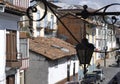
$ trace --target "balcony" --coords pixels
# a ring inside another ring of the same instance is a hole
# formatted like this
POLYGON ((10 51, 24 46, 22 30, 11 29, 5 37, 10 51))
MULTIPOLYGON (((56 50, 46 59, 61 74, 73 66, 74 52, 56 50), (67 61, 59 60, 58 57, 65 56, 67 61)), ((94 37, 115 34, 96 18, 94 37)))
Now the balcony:
POLYGON ((29 68, 29 58, 22 58, 22 67, 21 65, 20 70, 25 70, 29 68))
POLYGON ((22 63, 21 58, 22 60, 22 54, 21 53, 17 53, 17 35, 16 31, 13 31, 7 30, 6 35, 6 66, 8 67, 17 68, 21 67, 22 63))
POLYGON ((4 5, 4 12, 16 15, 21 16, 25 15, 26 13, 26 9, 28 8, 29 4, 29 0, 0 0, 0 3, 4 5))
POLYGON ((28 8, 29 4, 29 0, 2 0, 12 5, 23 8, 28 8))
POLYGON ((7 60, 6 65, 8 67, 16 68, 17 67, 18 68, 22 66, 22 61, 20 60, 13 61, 7 60))
POLYGON ((55 32, 55 29, 47 28, 45 28, 45 34, 48 34, 49 35, 53 33, 54 30, 55 32))
POLYGON ((13 56, 9 56, 9 58, 7 58, 6 62, 6 66, 9 67, 16 68, 20 68, 22 66, 22 62, 21 58, 22 60, 22 56, 19 52, 17 56, 19 56, 19 58, 17 59, 13 59, 13 56))

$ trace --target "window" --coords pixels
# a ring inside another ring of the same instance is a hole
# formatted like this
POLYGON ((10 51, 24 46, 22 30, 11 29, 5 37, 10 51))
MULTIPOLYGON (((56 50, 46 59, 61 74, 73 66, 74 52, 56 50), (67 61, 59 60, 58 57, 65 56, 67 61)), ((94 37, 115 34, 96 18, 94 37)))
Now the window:
POLYGON ((101 30, 98 29, 98 35, 101 35, 101 30))
POLYGON ((28 46, 28 42, 27 44, 28 40, 26 39, 20 39, 20 51, 22 54, 22 58, 28 58, 28 49, 29 51, 28 46))
POLYGON ((40 36, 40 29, 37 29, 37 36, 40 36))
MULTIPOLYGON (((37 19, 40 19, 40 11, 38 11, 36 17, 37 15, 37 19)), ((40 27, 40 21, 37 21, 36 24, 37 27, 40 27)))
POLYGON ((110 43, 112 40, 112 32, 113 31, 109 30, 107 32, 107 39, 110 43))
POLYGON ((44 28, 48 27, 48 16, 46 15, 44 19, 44 28))
POLYGON ((102 50, 104 48, 105 44, 105 39, 101 41, 103 43, 101 44, 102 50))
POLYGON ((48 35, 52 35, 53 34, 54 22, 54 16, 52 15, 51 14, 50 21, 47 20, 47 16, 44 20, 45 22, 44 21, 45 25, 44 24, 45 27, 45 34, 48 35), (46 24, 47 24, 47 25, 46 26, 46 24))
POLYGON ((51 17, 50 29, 53 29, 54 21, 54 16, 52 14, 51 17))
POLYGON ((98 40, 98 46, 101 47, 101 40, 98 40))
POLYGON ((28 38, 20 38, 20 53, 22 56, 22 66, 19 68, 22 70, 24 70, 28 68, 29 66, 29 42, 28 44, 29 40, 28 38))
POLYGON ((106 30, 104 29, 102 29, 102 34, 105 35, 106 35, 106 30))

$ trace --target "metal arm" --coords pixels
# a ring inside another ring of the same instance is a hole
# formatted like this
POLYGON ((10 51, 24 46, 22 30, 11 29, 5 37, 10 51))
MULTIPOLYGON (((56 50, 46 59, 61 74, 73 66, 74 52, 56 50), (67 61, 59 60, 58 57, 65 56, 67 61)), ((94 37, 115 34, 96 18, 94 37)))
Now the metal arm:
MULTIPOLYGON (((79 13, 76 13, 77 16, 80 16, 84 19, 86 19, 90 16, 102 16, 104 21, 106 22, 104 23, 110 24, 110 23, 106 21, 105 16, 108 15, 116 15, 116 16, 120 15, 120 12, 107 12, 106 10, 110 7, 114 5, 120 5, 120 3, 115 3, 108 5, 101 8, 95 11, 91 12, 87 10, 88 6, 86 5, 83 6, 83 11, 79 13), (100 11, 103 10, 102 12, 100 11)), ((118 19, 114 16, 110 19, 112 20, 112 24, 115 24, 117 20, 118 19)), ((110 17, 109 16, 109 18, 110 18, 110 17)))

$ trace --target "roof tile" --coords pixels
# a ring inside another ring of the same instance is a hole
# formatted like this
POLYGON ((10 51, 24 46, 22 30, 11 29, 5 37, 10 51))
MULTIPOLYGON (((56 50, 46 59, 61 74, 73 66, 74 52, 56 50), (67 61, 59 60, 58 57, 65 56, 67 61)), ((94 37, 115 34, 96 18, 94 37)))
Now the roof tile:
POLYGON ((54 38, 52 38, 38 37, 36 37, 38 38, 30 39, 30 50, 42 55, 52 60, 58 59, 61 58, 68 56, 71 56, 76 54, 76 49, 75 51, 74 46, 69 43, 66 42, 60 39, 56 38, 52 37, 54 38))

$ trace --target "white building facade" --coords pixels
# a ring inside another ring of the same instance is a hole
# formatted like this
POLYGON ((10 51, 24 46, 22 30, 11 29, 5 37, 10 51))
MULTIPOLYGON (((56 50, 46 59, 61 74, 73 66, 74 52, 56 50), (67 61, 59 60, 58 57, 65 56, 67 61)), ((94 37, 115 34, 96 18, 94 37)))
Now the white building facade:
MULTIPOLYGON (((33 26, 33 37, 49 37, 50 36, 51 37, 55 37, 56 35, 57 25, 57 21, 56 17, 47 6, 47 13, 44 19, 40 21, 33 21, 32 28, 33 26), (49 32, 50 29, 51 32, 49 32)), ((43 15, 45 11, 45 8, 42 2, 40 3, 38 3, 37 8, 38 9, 36 13, 33 13, 33 19, 36 20, 40 19, 43 15)), ((54 5, 52 6, 51 6, 54 10, 55 8, 56 10, 57 6, 53 4, 48 2, 49 4, 50 5, 54 5)), ((30 4, 32 5, 37 4, 35 3, 37 2, 33 2, 33 3, 30 4)))
MULTIPOLYGON (((77 75, 79 67, 79 62, 76 58, 78 57, 73 56, 75 57, 71 57, 71 60, 67 61, 66 59, 62 59, 58 60, 58 65, 51 67, 49 67, 48 71, 49 69, 48 80, 48 84, 54 84, 62 80, 67 78, 67 65, 70 65, 70 70, 69 68, 70 76, 73 76, 73 68, 75 67, 75 72, 77 75), (62 63, 60 62, 64 61, 66 60, 66 62, 62 63), (75 66, 74 65, 75 62, 75 66)), ((74 79, 72 79, 72 81, 76 81, 79 79, 76 78, 74 79)))
MULTIPOLYGON (((1 31, 0 36, 1 37, 0 40, 1 44, 0 45, 1 45, 1 49, 2 49, 0 54, 1 54, 2 57, 0 59, 1 59, 0 68, 0 84, 6 84, 6 72, 4 72, 8 69, 10 69, 10 67, 6 67, 6 49, 7 51, 6 46, 6 34, 9 33, 8 30, 12 30, 17 31, 17 50, 19 53, 19 34, 17 26, 17 20, 18 22, 20 17, 19 16, 11 15, 13 14, 4 13, 0 13, 0 19, 1 17, 0 22, 0 33, 1 31)), ((16 84, 18 84, 20 83, 17 83, 17 81, 20 81, 18 80, 17 79, 17 77, 16 78, 16 84)), ((16 74, 16 76, 17 76, 19 75, 16 74)), ((18 70, 17 72, 19 73, 18 70)))
POLYGON ((19 0, 17 0, 18 2, 16 3, 16 0, 1 0, 0 3, 1 3, 0 7, 1 5, 0 13, 0 42, 1 49, 0 54, 1 57, 0 58, 1 62, 0 60, 0 84, 20 84, 20 68, 22 64, 21 61, 20 44, 19 32, 19 28, 18 23, 20 20, 21 16, 25 14, 25 12, 24 8, 27 7, 28 7, 29 1, 29 0, 24 1, 22 0, 21 1, 20 3, 19 0), (4 10, 5 11, 1 11, 3 8, 1 7, 5 7, 4 10), (22 7, 23 7, 23 9, 19 8, 22 7))

